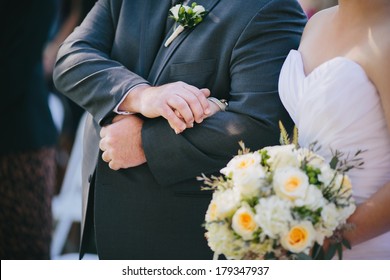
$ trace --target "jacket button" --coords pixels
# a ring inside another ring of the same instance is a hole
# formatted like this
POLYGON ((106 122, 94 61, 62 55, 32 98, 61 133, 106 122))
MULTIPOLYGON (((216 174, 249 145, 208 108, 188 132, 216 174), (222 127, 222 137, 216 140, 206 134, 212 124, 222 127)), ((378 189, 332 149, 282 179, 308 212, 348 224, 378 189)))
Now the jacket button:
POLYGON ((92 174, 90 174, 88 178, 88 182, 91 183, 92 178, 92 174))

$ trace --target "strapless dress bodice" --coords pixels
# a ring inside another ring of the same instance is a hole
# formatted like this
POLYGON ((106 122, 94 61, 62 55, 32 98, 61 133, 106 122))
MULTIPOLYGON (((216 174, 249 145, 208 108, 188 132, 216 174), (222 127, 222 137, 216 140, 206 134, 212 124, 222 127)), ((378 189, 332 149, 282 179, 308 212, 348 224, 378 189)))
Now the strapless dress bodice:
MULTIPOLYGON (((365 151, 360 155, 364 163, 363 169, 352 169, 349 173, 353 186, 353 194, 358 204, 364 201, 390 180, 390 137, 379 95, 375 87, 359 64, 345 57, 336 57, 323 63, 314 69, 310 74, 306 75, 301 54, 295 50, 291 50, 282 68, 279 81, 279 92, 281 100, 298 128, 300 146, 305 147, 317 141, 319 149, 318 153, 330 160, 334 151, 338 151, 351 158, 359 150, 365 151)), ((380 258, 390 259, 390 233, 382 236, 377 240, 372 240, 357 246, 351 251, 346 253, 347 258, 380 258)))

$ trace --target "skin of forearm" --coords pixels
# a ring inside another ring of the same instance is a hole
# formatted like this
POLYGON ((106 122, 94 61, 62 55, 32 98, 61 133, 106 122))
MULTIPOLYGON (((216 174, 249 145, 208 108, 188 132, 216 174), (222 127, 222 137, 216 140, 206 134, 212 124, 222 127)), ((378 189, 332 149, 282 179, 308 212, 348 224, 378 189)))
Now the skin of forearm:
POLYGON ((358 244, 382 234, 390 230, 390 182, 389 182, 373 195, 366 201, 358 206, 354 214, 347 221, 352 225, 352 229, 344 231, 343 235, 350 243, 352 247, 358 244))

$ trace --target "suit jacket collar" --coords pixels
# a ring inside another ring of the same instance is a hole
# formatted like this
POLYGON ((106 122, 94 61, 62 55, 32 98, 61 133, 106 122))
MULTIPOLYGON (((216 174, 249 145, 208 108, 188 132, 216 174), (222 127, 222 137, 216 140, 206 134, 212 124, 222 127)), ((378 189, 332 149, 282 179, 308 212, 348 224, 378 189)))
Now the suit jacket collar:
MULTIPOLYGON (((172 55, 180 45, 185 38, 190 34, 193 29, 185 29, 168 47, 164 47, 165 40, 170 36, 172 31, 167 34, 162 43, 159 51, 156 57, 149 75, 148 80, 152 85, 156 85, 162 72, 165 68, 168 62, 172 55)), ((191 1, 186 5, 191 5, 192 2, 196 2, 199 5, 203 5, 206 11, 210 12, 220 0, 197 0, 191 1)), ((203 22, 199 23, 203 25, 203 22)))

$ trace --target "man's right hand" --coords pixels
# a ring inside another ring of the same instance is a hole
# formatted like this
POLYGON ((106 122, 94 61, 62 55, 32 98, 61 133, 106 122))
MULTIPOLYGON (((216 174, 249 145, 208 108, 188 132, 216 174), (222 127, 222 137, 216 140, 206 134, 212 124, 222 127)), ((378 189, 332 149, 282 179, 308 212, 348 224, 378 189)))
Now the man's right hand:
POLYGON ((165 118, 176 133, 180 133, 187 128, 193 127, 194 122, 201 123, 205 118, 211 114, 211 110, 209 102, 206 98, 210 96, 210 91, 207 89, 199 89, 183 82, 176 82, 154 87, 147 85, 141 85, 131 90, 119 107, 119 111, 126 111, 134 113, 139 113, 149 118, 153 118, 161 116, 165 118))

